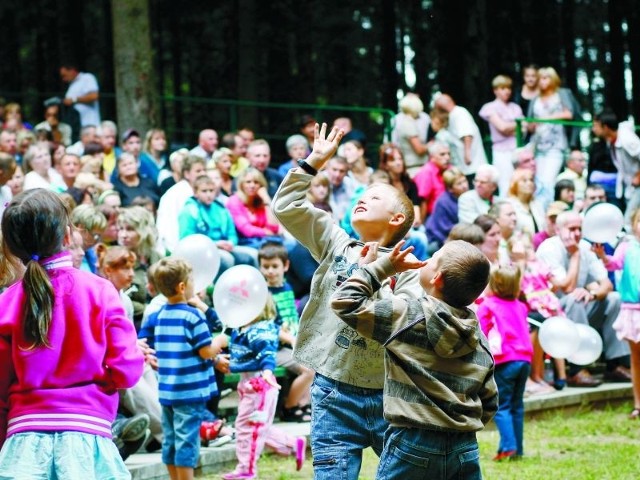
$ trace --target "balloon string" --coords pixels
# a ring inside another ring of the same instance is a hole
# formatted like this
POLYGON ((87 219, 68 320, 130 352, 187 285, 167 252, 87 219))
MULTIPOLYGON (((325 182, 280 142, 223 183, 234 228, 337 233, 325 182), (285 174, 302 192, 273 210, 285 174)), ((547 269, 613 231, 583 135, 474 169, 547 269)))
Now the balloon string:
POLYGON ((531 324, 535 326, 540 327, 542 326, 542 322, 537 321, 529 317, 527 317, 527 321, 531 324))

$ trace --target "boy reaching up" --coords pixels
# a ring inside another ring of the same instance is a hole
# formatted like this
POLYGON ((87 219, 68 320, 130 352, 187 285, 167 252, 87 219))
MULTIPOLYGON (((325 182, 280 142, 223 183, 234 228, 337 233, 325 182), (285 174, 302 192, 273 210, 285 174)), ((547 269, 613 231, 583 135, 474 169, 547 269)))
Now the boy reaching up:
POLYGON ((449 478, 481 479, 476 433, 496 414, 498 403, 497 387, 494 378, 494 364, 487 340, 481 332, 476 316, 468 307, 487 286, 490 268, 488 260, 478 248, 464 241, 453 241, 447 243, 427 261, 420 262, 408 256, 413 247, 400 251, 404 242, 399 243, 389 255, 378 257, 377 243, 367 244, 363 250, 362 268, 345 282, 333 295, 331 305, 335 313, 360 334, 377 341, 386 349, 385 361, 384 416, 390 423, 376 479, 449 478), (373 299, 385 280, 396 273, 420 267, 419 275, 424 294, 418 299, 389 298, 373 299))
MULTIPOLYGON (((371 446, 379 456, 382 452, 384 433, 388 426, 382 411, 382 390, 384 383, 384 348, 377 342, 366 338, 340 320, 330 309, 330 295, 357 270, 364 244, 349 237, 333 220, 330 214, 313 206, 306 197, 312 179, 334 154, 343 135, 342 131, 335 127, 327 134, 326 123, 321 128, 315 124, 313 150, 305 160, 299 162, 300 167, 288 173, 272 201, 273 211, 283 226, 307 249, 319 264, 312 280, 310 299, 301 316, 294 354, 295 360, 317 372, 311 390, 312 407, 311 438, 315 480, 356 479, 360 471, 363 449, 371 446)), ((364 242, 379 242, 381 255, 403 238, 413 224, 413 205, 406 195, 390 185, 374 184, 367 189, 352 210, 352 226, 364 242)), ((410 271, 384 282, 378 294, 389 297, 394 292, 399 295, 417 297, 420 293, 416 271, 410 271)))

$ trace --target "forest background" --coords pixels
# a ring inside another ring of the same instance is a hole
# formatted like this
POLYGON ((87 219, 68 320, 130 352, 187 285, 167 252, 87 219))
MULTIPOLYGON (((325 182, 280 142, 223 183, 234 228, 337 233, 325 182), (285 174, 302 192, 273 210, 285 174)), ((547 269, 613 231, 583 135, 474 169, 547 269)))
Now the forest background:
POLYGON ((42 100, 66 91, 59 77, 59 65, 70 60, 78 63, 82 70, 95 74, 100 84, 102 117, 116 120, 121 128, 133 127, 142 130, 158 126, 166 129, 173 144, 195 144, 199 129, 211 127, 222 133, 245 125, 253 128, 259 136, 280 140, 297 131, 300 115, 309 114, 324 122, 345 114, 375 142, 381 142, 385 124, 397 109, 398 96, 412 90, 428 101, 436 91, 446 92, 475 115, 482 104, 493 99, 490 82, 496 74, 510 74, 518 86, 523 65, 553 66, 581 103, 586 121, 591 113, 609 106, 622 118, 640 114, 640 77, 640 0, 352 0, 348 1, 250 0, 34 0, 30 2, 0 1, 0 97, 21 103, 24 117, 36 124, 43 116, 42 100))

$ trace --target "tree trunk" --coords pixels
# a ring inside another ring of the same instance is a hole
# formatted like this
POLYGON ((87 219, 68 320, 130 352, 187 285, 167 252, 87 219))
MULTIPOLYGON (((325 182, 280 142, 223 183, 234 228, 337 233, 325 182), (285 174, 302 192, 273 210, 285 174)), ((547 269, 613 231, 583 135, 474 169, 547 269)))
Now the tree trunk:
POLYGON ((607 100, 608 106, 614 111, 619 118, 625 117, 627 113, 624 79, 624 56, 625 48, 622 27, 623 17, 623 13, 621 9, 620 1, 611 1, 608 5, 608 16, 610 32, 609 37, 609 50, 611 58, 609 77, 606 84, 607 100))
POLYGON ((117 94, 116 100, 118 125, 120 129, 133 128, 143 132, 159 124, 159 96, 153 68, 151 40, 149 28, 149 17, 148 0, 113 0, 112 5, 112 13, 114 56, 115 86, 117 94))

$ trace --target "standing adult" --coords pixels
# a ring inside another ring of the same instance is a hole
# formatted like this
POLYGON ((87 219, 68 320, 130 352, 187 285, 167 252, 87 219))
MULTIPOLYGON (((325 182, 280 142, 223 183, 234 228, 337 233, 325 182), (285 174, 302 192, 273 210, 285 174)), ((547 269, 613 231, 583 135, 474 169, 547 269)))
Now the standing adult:
POLYGON ((399 101, 399 106, 400 112, 394 117, 395 125, 392 137, 394 143, 398 145, 402 153, 409 175, 414 176, 417 172, 428 160, 428 148, 426 143, 427 129, 429 122, 429 118, 424 112, 424 106, 419 96, 413 93, 409 93, 399 101))
POLYGON ((67 83, 68 87, 63 100, 63 104, 68 107, 73 107, 79 114, 81 127, 89 125, 98 126, 101 120, 100 116, 99 101, 99 88, 97 80, 93 74, 85 72, 80 72, 78 66, 74 63, 64 63, 60 68, 60 76, 63 82, 67 83))
POLYGON ((539 95, 538 78, 538 66, 534 64, 529 64, 522 69, 523 81, 521 88, 517 90, 514 96, 514 100, 521 108, 523 112, 529 112, 529 105, 532 100, 539 95))
POLYGON ((609 147, 612 159, 618 171, 616 183, 616 197, 626 202, 625 219, 628 225, 632 214, 640 205, 640 138, 635 134, 632 122, 622 122, 618 124, 617 118, 613 112, 606 112, 594 119, 594 130, 598 130, 609 147))
POLYGON ((44 114, 45 120, 37 124, 34 128, 35 131, 43 130, 51 132, 52 139, 55 144, 67 147, 71 144, 72 132, 71 126, 60 121, 60 100, 56 98, 54 99, 49 99, 44 102, 45 111, 44 114))
POLYGON ((449 124, 448 129, 460 142, 458 158, 462 158, 463 160, 460 165, 456 165, 465 175, 470 183, 472 182, 477 170, 480 165, 488 163, 482 141, 480 131, 470 112, 465 108, 456 104, 450 95, 446 94, 441 94, 435 101, 435 107, 445 111, 449 113, 449 124))
POLYGON ((512 81, 510 77, 503 75, 498 75, 493 79, 492 84, 495 100, 482 106, 478 116, 488 122, 492 141, 492 156, 493 164, 500 170, 499 193, 503 197, 507 195, 513 170, 512 155, 517 145, 515 136, 516 124, 515 119, 523 116, 523 112, 519 105, 509 101, 512 90, 512 81))
MULTIPOLYGON (((532 140, 535 146, 535 156, 537 167, 536 178, 543 187, 541 194, 541 199, 545 207, 553 200, 551 195, 557 176, 560 172, 566 151, 577 140, 568 138, 564 126, 553 123, 532 123, 529 127, 534 133, 532 140)), ((572 120, 578 113, 575 99, 569 90, 560 88, 561 81, 555 69, 551 67, 539 68, 539 95, 531 101, 527 116, 548 120, 572 120)))

